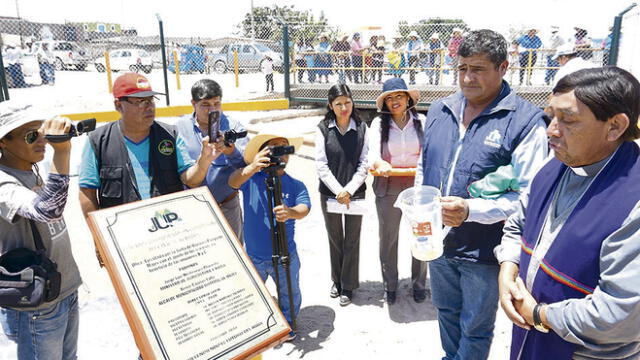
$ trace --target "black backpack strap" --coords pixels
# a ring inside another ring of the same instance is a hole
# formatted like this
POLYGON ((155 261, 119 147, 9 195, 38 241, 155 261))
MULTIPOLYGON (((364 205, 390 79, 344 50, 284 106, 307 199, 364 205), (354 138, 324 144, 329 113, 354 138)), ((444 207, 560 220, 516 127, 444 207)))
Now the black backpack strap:
POLYGON ((28 219, 32 232, 36 249, 36 250, 41 251, 45 251, 46 249, 43 244, 42 239, 38 230, 33 220, 29 219, 28 219))

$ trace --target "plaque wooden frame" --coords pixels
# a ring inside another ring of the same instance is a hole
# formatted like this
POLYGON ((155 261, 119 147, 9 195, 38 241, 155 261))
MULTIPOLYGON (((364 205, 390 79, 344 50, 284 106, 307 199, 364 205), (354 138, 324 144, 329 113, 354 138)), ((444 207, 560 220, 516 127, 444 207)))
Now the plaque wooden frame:
POLYGON ((146 360, 157 359, 201 360, 206 359, 245 359, 256 355, 286 340, 291 329, 230 227, 207 187, 201 187, 89 213, 88 223, 142 357, 146 360), (167 320, 171 311, 159 310, 164 307, 187 312, 187 316, 167 320), (180 269, 177 276, 165 279, 173 268, 180 269), (194 325, 195 321, 208 324, 214 330, 194 325), (216 273, 228 269, 226 275, 218 279, 216 273), (143 224, 136 219, 149 218, 149 214, 156 214, 143 224), (229 304, 223 304, 239 297, 240 293, 243 298, 229 304), (182 214, 166 210, 178 207, 182 214), (216 336, 212 342, 206 342, 206 336, 216 336), (203 234, 210 235, 212 230, 214 235, 203 239, 203 234), (190 307, 180 306, 185 300, 190 307), (268 317, 257 324, 262 315, 268 317), (216 250, 215 256, 206 251, 216 250), (198 336, 201 343, 193 344, 198 336), (212 283, 220 288, 212 289, 212 283), (225 290, 234 292, 225 295, 225 290), (223 305, 215 305, 222 300, 223 305), (165 288, 171 289, 163 294, 165 288), (164 280, 164 285, 157 287, 164 280))

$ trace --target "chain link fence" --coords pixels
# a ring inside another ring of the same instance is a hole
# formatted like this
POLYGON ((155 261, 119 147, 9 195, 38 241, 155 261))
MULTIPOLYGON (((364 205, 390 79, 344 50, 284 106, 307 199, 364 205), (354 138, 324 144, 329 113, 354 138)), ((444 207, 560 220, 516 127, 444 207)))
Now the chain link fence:
MULTIPOLYGON (((345 82, 352 87, 358 106, 372 108, 385 80, 394 77, 401 77, 411 86, 421 90, 420 110, 426 109, 430 103, 457 90, 457 50, 464 36, 470 29, 463 20, 428 20, 414 25, 401 21, 393 30, 374 27, 354 29, 338 26, 288 23, 289 77, 284 74, 287 63, 283 43, 283 26, 279 24, 260 25, 249 37, 231 35, 219 37, 208 36, 172 37, 171 24, 165 24, 164 52, 168 76, 166 89, 163 73, 163 51, 159 36, 139 36, 135 30, 125 29, 118 24, 88 23, 43 24, 16 18, 0 17, 0 34, 5 80, 11 97, 40 97, 50 85, 57 91, 45 93, 61 99, 76 98, 74 111, 112 110, 109 84, 121 73, 131 71, 145 74, 155 89, 169 91, 172 104, 187 105, 190 99, 189 89, 194 82, 202 78, 213 78, 223 86, 225 101, 282 98, 287 95, 295 102, 325 103, 328 89, 332 83, 345 82)), ((592 39, 576 30, 572 37, 568 36, 572 29, 563 29, 565 36, 554 39, 548 28, 532 33, 522 27, 503 34, 509 43, 509 66, 505 78, 519 94, 540 107, 545 105, 559 65, 552 57, 562 42, 573 42, 579 50, 579 55, 598 67, 607 62, 608 51, 606 39, 592 39)), ((150 15, 147 22, 156 22, 150 15)))
MULTIPOLYGON (((307 34, 301 32, 297 38, 290 40, 295 43, 292 58, 292 99, 302 101, 326 101, 326 84, 344 82, 350 85, 360 106, 374 107, 375 99, 381 91, 381 83, 392 77, 401 77, 411 86, 421 91, 421 108, 425 108, 432 102, 457 90, 458 49, 464 36, 470 29, 462 20, 450 22, 435 22, 414 25, 402 24, 392 31, 376 28, 365 28, 359 31, 316 34, 311 27, 307 34)), ((578 50, 578 55, 598 67, 606 64, 608 51, 600 40, 593 40, 584 35, 578 40, 578 29, 573 39, 564 39, 549 32, 541 35, 538 31, 523 30, 503 34, 510 45, 508 54, 509 66, 505 78, 519 94, 539 106, 543 106, 546 102, 560 65, 554 58, 557 48, 563 43, 573 42, 578 50)))

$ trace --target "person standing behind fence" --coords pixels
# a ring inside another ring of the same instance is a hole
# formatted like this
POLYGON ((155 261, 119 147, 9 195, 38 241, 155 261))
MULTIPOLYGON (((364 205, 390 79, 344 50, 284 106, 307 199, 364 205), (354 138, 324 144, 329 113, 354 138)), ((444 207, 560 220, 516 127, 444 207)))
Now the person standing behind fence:
POLYGON ((42 181, 36 164, 44 159, 47 142, 45 135, 61 135, 69 132, 71 120, 59 117, 50 119, 51 115, 32 105, 9 100, 0 104, 0 228, 0 255, 19 248, 34 249, 34 230, 38 233, 46 251, 45 255, 56 264, 61 277, 58 298, 34 308, 0 308, 0 322, 8 339, 17 343, 17 360, 50 359, 76 359, 79 325, 78 289, 82 282, 77 265, 73 257, 68 230, 63 215, 68 195, 71 142, 49 143, 54 152, 51 169, 46 182, 42 181))
MULTIPOLYGON (((392 78, 384 82, 382 93, 376 99, 377 108, 380 115, 373 119, 369 132, 369 153, 368 162, 371 168, 378 173, 373 183, 379 226, 379 252, 383 282, 387 302, 390 306, 395 303, 398 283, 398 235, 402 212, 394 206, 399 192, 414 185, 415 176, 388 176, 392 168, 415 168, 419 159, 424 127, 425 116, 417 113, 415 107, 419 100, 420 91, 408 89, 403 79, 392 78)), ((420 303, 426 299, 426 284, 427 264, 412 257, 412 281, 413 297, 415 302, 420 303)))
POLYGON ((333 72, 329 69, 332 67, 331 56, 329 53, 331 50, 331 44, 329 41, 328 36, 324 34, 320 36, 320 41, 316 48, 317 53, 316 56, 316 65, 319 69, 317 70, 319 83, 322 83, 322 78, 325 77, 325 83, 329 83, 328 76, 333 72))
POLYGON ((555 60, 559 63, 560 67, 553 85, 554 86, 565 76, 576 71, 584 69, 596 67, 596 64, 590 62, 579 56, 577 51, 572 43, 568 43, 559 47, 554 57, 555 60))
POLYGON ((408 64, 410 68, 409 72, 410 78, 409 85, 415 85, 415 77, 417 70, 414 69, 419 66, 419 62, 422 49, 422 42, 419 37, 417 31, 412 31, 409 35, 409 40, 406 46, 406 55, 408 60, 408 64))
POLYGON ((20 49, 12 45, 7 45, 5 53, 5 59, 8 73, 11 78, 13 87, 18 88, 26 87, 24 76, 21 63, 22 62, 21 57, 22 53, 20 49))
POLYGON ((586 60, 591 59, 593 55, 592 46, 592 39, 588 36, 588 32, 586 29, 576 26, 574 28, 575 32, 573 42, 574 47, 577 51, 577 55, 582 58, 586 60))
POLYGON ((344 35, 339 38, 341 39, 334 43, 332 50, 335 54, 334 55, 335 62, 338 69, 337 70, 339 79, 339 83, 346 84, 346 77, 352 82, 351 70, 345 68, 351 67, 351 63, 349 55, 350 49, 350 45, 348 41, 348 35, 344 35))
POLYGON ((458 51, 459 47, 463 40, 462 33, 462 29, 458 28, 454 28, 452 31, 452 35, 448 43, 448 51, 449 51, 448 55, 450 59, 450 66, 453 70, 453 78, 452 85, 456 85, 458 77, 458 51))
POLYGON ((304 69, 306 66, 305 56, 303 53, 306 49, 305 47, 304 38, 300 37, 294 47, 295 55, 295 63, 297 68, 297 77, 298 83, 303 83, 303 79, 304 69))
POLYGON ((374 69, 372 71, 372 82, 376 82, 380 84, 382 77, 382 68, 384 64, 385 46, 385 37, 381 35, 380 36, 372 37, 372 41, 369 48, 372 55, 372 65, 374 69), (376 81, 376 73, 378 79, 376 81))
POLYGON ((352 199, 364 199, 366 186, 368 144, 366 123, 362 121, 354 108, 352 94, 348 86, 344 84, 336 84, 329 89, 327 111, 324 119, 320 121, 315 135, 316 165, 320 180, 319 189, 323 214, 330 247, 331 275, 333 283, 330 293, 331 298, 339 297, 340 305, 345 306, 351 303, 353 291, 359 287, 359 250, 362 215, 345 215, 327 212, 327 203, 334 200, 348 207, 352 199))
POLYGON ((427 46, 429 51, 427 59, 427 67, 432 68, 427 70, 426 70, 429 80, 429 84, 439 85, 440 75, 440 66, 442 50, 442 42, 440 41, 438 33, 433 33, 430 38, 427 46))
POLYGON ((459 49, 459 72, 460 91, 431 105, 427 114, 424 141, 416 179, 422 174, 422 180, 416 185, 427 185, 442 189, 443 225, 453 227, 444 240, 444 256, 429 262, 430 280, 433 305, 437 308, 441 342, 446 355, 443 359, 487 359, 491 345, 498 303, 498 277, 499 267, 492 250, 501 241, 503 221, 515 210, 519 192, 508 190, 493 199, 479 198, 470 199, 468 186, 505 165, 514 167, 520 189, 525 189, 547 156, 547 139, 545 131, 545 116, 542 110, 518 96, 503 79, 508 67, 507 54, 507 43, 503 36, 491 30, 475 30, 466 35, 459 49))
POLYGON ((42 46, 40 50, 37 54, 38 61, 40 70, 40 76, 42 80, 42 84, 54 85, 55 81, 55 71, 54 67, 55 55, 50 51, 48 43, 44 42, 40 45, 42 46))
POLYGON ((264 75, 265 73, 266 87, 266 92, 273 92, 274 90, 273 71, 273 61, 269 56, 265 56, 265 58, 261 63, 261 70, 264 75))
POLYGON ((549 85, 553 82, 558 70, 559 63, 555 59, 555 54, 559 46, 563 45, 564 41, 558 33, 559 29, 558 26, 551 26, 551 35, 548 42, 547 46, 547 50, 549 50, 547 57, 547 68, 545 78, 545 84, 549 85))
POLYGON ((535 66, 537 59, 537 52, 534 50, 542 47, 542 42, 536 34, 538 29, 533 28, 529 28, 526 34, 521 36, 518 40, 520 47, 520 54, 519 63, 520 67, 519 78, 519 84, 522 86, 526 69, 527 75, 527 79, 526 84, 531 86, 532 67, 535 66))
POLYGON ((352 40, 350 44, 351 52, 352 65, 355 69, 353 71, 353 78, 355 83, 361 83, 363 80, 363 73, 362 69, 363 65, 363 54, 364 48, 361 41, 360 33, 357 32, 353 34, 352 40))
POLYGON ((315 64, 315 50, 313 46, 313 41, 310 39, 308 39, 305 44, 305 53, 304 58, 306 63, 307 71, 308 83, 315 83, 316 74, 316 70, 314 70, 315 64))

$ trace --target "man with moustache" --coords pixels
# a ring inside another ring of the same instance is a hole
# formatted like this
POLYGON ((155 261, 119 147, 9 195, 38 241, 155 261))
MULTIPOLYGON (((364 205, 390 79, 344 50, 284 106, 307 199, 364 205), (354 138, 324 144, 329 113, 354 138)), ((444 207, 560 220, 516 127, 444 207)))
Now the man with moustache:
POLYGON ((493 253, 494 247, 500 243, 503 221, 515 210, 519 194, 509 189, 498 197, 490 199, 480 198, 471 199, 467 190, 469 185, 496 171, 500 166, 513 166, 521 190, 526 188, 547 154, 544 114, 540 109, 516 95, 502 78, 508 68, 506 39, 492 30, 476 30, 469 33, 460 44, 458 66, 460 91, 446 98, 437 101, 430 107, 424 129, 425 136, 422 147, 422 157, 419 161, 416 183, 442 189, 443 224, 453 227, 444 240, 444 255, 428 264, 431 277, 432 300, 437 309, 441 340, 446 359, 487 359, 491 344, 498 303, 498 263, 493 253))
POLYGON ((183 139, 179 136, 176 127, 155 121, 155 107, 156 95, 164 95, 152 90, 148 80, 143 76, 136 73, 126 73, 115 80, 113 89, 115 109, 121 114, 120 120, 108 124, 97 129, 90 134, 83 150, 82 161, 79 172, 80 202, 85 218, 89 212, 100 209, 180 191, 184 189, 183 184, 189 187, 198 187, 203 181, 210 165, 220 154, 213 143, 209 144, 207 136, 202 141, 202 147, 199 158, 195 161, 190 158, 183 139))

